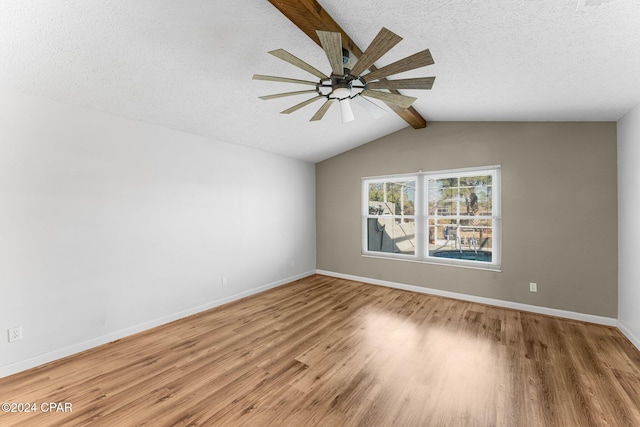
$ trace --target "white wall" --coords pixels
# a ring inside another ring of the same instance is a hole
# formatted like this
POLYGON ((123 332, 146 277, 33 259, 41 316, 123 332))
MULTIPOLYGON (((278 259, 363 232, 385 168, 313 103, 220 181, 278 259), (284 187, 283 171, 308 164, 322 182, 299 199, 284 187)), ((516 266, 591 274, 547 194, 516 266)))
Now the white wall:
POLYGON ((620 329, 640 349, 640 198, 640 105, 632 110, 617 123, 618 157, 618 241, 619 264, 618 317, 620 329))
POLYGON ((310 274, 315 268, 315 172, 312 164, 188 134, 13 93, 1 93, 0 104, 0 377, 70 354, 259 290, 310 274), (22 326, 24 339, 8 344, 7 328, 22 326), (221 286, 222 276, 228 276, 228 286, 221 286))

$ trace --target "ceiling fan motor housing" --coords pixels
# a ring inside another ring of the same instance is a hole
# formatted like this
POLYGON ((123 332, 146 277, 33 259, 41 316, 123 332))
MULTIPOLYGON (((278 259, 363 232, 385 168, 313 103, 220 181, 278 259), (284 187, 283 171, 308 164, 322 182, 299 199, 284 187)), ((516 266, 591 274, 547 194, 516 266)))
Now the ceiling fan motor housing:
POLYGON ((364 87, 357 84, 360 80, 348 74, 341 76, 333 74, 330 79, 322 80, 320 82, 317 86, 317 90, 320 95, 326 96, 330 99, 336 99, 340 100, 350 98, 356 95, 359 91, 356 92, 357 89, 364 89, 364 87))

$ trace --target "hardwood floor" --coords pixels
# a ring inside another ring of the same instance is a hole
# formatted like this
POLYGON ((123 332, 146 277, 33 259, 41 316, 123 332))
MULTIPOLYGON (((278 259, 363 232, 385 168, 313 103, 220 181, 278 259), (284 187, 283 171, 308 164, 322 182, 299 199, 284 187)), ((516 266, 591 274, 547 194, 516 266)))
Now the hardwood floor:
POLYGON ((143 426, 213 425, 234 426, 349 426, 640 426, 640 354, 617 329, 315 275, 118 341, 0 380, 0 402, 37 402, 37 413, 0 413, 0 426, 23 426, 143 426), (42 412, 42 402, 69 402, 72 412, 42 412))

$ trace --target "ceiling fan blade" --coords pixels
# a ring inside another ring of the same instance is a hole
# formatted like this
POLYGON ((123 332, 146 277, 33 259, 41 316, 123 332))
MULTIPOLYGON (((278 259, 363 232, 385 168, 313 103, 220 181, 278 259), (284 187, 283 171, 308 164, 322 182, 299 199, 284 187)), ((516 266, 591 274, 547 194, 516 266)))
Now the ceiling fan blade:
POLYGON ((328 99, 320 108, 314 115, 310 120, 311 121, 317 121, 321 120, 331 106, 335 100, 333 99, 328 99))
POLYGON ((379 118, 386 114, 388 110, 386 110, 370 100, 365 97, 361 96, 354 96, 353 100, 365 110, 374 118, 379 118))
POLYGON ((383 27, 360 58, 358 60, 350 73, 353 76, 358 76, 372 65, 381 57, 402 40, 402 38, 389 30, 383 27))
POLYGON ((317 82, 287 78, 255 74, 253 76, 253 80, 260 80, 271 81, 284 82, 302 84, 317 86, 317 82))
POLYGON ((285 110, 281 111, 281 114, 289 114, 295 111, 320 99, 325 97, 321 95, 317 96, 300 103, 293 106, 285 110))
POLYGON ((316 93, 316 90, 306 90, 302 91, 299 91, 282 93, 263 96, 258 97, 261 99, 266 100, 284 97, 302 94, 311 93, 316 93))
POLYGON ((360 95, 378 99, 391 104, 397 105, 403 108, 409 108, 411 105, 417 98, 408 96, 390 93, 373 90, 365 90, 360 93, 360 95))
POLYGON ((378 80, 385 77, 407 71, 433 64, 434 62, 429 50, 429 48, 383 67, 361 77, 366 81, 378 80))
POLYGON ((341 115, 342 123, 345 123, 353 121, 355 119, 351 106, 349 99, 350 98, 346 98, 339 101, 341 110, 341 115))
POLYGON ((422 89, 427 90, 432 88, 435 78, 436 77, 423 77, 419 78, 415 78, 394 80, 385 80, 372 82, 367 84, 367 89, 422 89))
POLYGON ((344 73, 342 58, 342 42, 340 33, 324 31, 319 31, 318 29, 317 34, 331 66, 333 74, 339 75, 343 75, 344 73))
POLYGON ((329 77, 320 71, 309 64, 290 53, 283 49, 276 49, 278 50, 269 51, 268 53, 278 58, 312 74, 321 79, 328 79, 329 77))

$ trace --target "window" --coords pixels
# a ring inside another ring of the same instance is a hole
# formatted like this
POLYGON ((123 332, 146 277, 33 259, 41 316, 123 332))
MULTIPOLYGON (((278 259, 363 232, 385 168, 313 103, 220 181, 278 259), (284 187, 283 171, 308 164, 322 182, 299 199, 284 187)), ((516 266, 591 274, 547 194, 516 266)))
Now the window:
POLYGON ((363 234, 362 255, 389 257, 419 261, 500 270, 500 167, 495 167, 480 168, 411 174, 388 177, 363 178, 363 234))
POLYGON ((366 250, 372 252, 379 252, 393 254, 415 255, 416 251, 415 242, 415 213, 416 179, 393 179, 371 180, 367 183, 367 218, 366 222, 367 232, 367 239, 366 250))

